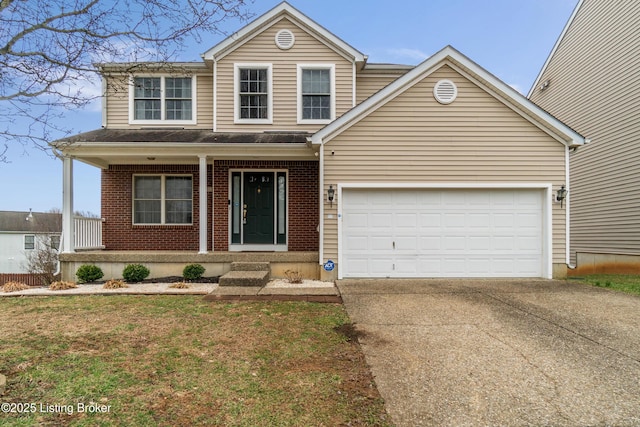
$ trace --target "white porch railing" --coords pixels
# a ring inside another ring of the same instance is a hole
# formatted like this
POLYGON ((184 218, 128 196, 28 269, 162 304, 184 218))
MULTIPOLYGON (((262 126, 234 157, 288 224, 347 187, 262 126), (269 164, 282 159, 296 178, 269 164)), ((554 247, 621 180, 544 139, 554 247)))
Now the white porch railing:
POLYGON ((77 217, 74 217, 74 244, 76 250, 89 250, 104 249, 104 245, 102 243, 102 224, 105 220, 101 218, 95 218, 77 217))

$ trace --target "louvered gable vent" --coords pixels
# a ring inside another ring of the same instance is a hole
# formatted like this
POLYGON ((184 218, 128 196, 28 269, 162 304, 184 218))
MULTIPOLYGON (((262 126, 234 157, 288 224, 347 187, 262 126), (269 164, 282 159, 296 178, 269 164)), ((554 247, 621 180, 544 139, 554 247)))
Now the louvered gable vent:
POLYGON ((457 87, 452 81, 448 80, 441 80, 436 83, 433 90, 435 99, 442 104, 447 104, 452 103, 456 99, 457 95, 457 87))
POLYGON ((275 42, 278 47, 283 50, 290 49, 295 44, 295 39, 294 35, 291 31, 287 29, 283 29, 278 32, 275 37, 275 42))

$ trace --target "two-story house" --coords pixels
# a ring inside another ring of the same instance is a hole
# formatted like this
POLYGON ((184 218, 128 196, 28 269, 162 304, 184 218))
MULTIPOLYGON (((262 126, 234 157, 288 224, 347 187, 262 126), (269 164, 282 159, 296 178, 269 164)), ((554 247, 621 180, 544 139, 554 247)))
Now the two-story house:
POLYGON ((625 273, 640 273, 640 222, 638 216, 638 202, 640 195, 639 157, 640 153, 640 2, 634 1, 609 2, 594 0, 580 0, 540 72, 528 95, 530 99, 589 138, 591 142, 575 152, 570 157, 572 193, 570 209, 571 249, 571 260, 576 266, 575 274, 587 274, 596 272, 625 273))
POLYGON ((70 279, 80 263, 100 263, 106 275, 119 276, 123 263, 145 262, 156 276, 179 272, 186 263, 200 262, 211 272, 223 273, 233 260, 251 259, 272 262, 272 271, 293 266, 309 276, 329 279, 352 277, 547 277, 564 275, 567 258, 566 211, 556 195, 568 182, 568 149, 582 145, 583 138, 456 50, 447 46, 416 67, 370 63, 365 55, 284 2, 203 53, 201 61, 192 63, 112 63, 99 65, 104 79, 103 129, 77 135, 54 144, 64 157, 64 236, 74 231, 66 213, 73 210, 72 183, 74 159, 102 168, 103 251, 76 253, 71 245, 64 246, 63 275, 70 279))
MULTIPOLYGON (((0 211, 0 284, 4 274, 18 274, 25 275, 29 273, 28 263, 30 255, 39 250, 58 250, 60 243, 62 217, 61 213, 53 213, 14 211, 0 211)), ((20 280, 29 281, 28 278, 16 276, 20 280)), ((8 280, 13 280, 11 276, 7 276, 8 280)), ((38 279, 32 282, 40 284, 38 279)))

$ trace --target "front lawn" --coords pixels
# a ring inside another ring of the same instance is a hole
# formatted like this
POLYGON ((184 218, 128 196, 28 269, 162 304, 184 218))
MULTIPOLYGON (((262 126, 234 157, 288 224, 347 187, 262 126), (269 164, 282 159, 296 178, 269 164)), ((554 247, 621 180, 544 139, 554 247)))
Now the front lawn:
POLYGON ((610 274, 595 274, 579 277, 581 278, 574 278, 570 277, 569 279, 584 282, 596 286, 608 288, 633 294, 640 295, 640 275, 610 274))
POLYGON ((7 377, 7 392, 1 399, 0 425, 7 426, 51 425, 90 426, 102 425, 169 426, 218 425, 225 426, 294 426, 389 425, 382 401, 376 389, 359 346, 339 331, 348 330, 349 320, 342 305, 282 302, 209 303, 193 296, 78 296, 74 297, 7 298, 0 299, 0 373, 7 377))

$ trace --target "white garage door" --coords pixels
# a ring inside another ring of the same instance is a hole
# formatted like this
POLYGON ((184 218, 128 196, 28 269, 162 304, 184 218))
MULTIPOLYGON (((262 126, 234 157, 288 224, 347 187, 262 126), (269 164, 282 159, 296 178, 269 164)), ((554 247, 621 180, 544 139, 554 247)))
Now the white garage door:
POLYGON ((459 189, 434 190, 430 189, 345 189, 342 194, 342 215, 341 268, 343 277, 543 277, 543 191, 536 189, 459 189))

